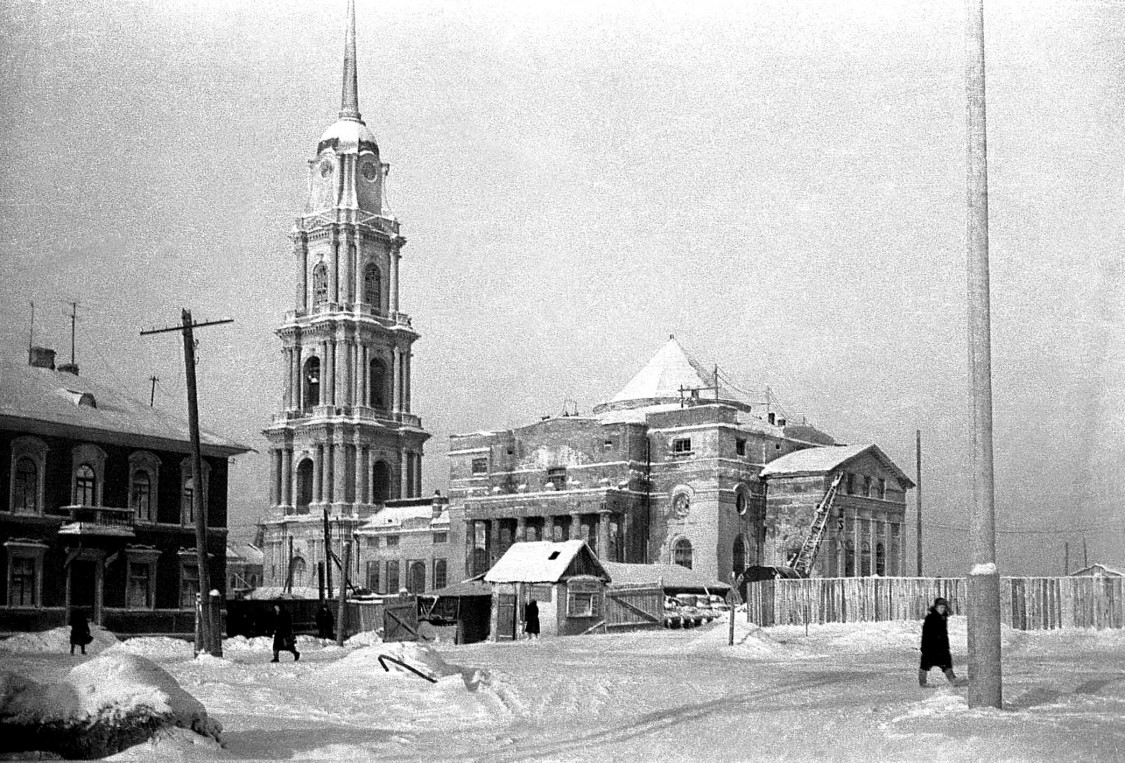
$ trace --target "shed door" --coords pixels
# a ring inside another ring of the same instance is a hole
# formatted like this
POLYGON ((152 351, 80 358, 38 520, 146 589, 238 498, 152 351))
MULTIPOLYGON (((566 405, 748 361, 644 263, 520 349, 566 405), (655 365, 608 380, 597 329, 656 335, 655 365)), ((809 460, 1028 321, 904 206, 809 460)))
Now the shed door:
POLYGON ((517 597, 513 594, 496 594, 497 624, 496 640, 515 640, 515 629, 517 597))

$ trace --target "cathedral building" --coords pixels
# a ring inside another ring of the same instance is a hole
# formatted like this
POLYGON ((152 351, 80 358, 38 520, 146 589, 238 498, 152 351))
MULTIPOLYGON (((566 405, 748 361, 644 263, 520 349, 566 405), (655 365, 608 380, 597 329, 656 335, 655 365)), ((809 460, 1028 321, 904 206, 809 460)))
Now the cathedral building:
POLYGON ((746 396, 690 357, 672 337, 613 399, 595 407, 591 415, 550 417, 516 429, 451 436, 450 451, 450 535, 459 541, 466 575, 481 574, 493 565, 514 541, 584 539, 599 558, 618 562, 680 564, 722 581, 751 565, 786 566, 808 533, 818 503, 840 474, 832 515, 812 573, 819 576, 901 575, 906 492, 914 483, 875 445, 839 446, 832 437, 804 423, 788 421, 766 402, 746 402, 746 396))
POLYGON ((284 404, 265 431, 270 455, 270 512, 263 524, 265 594, 282 589, 314 595, 318 588, 317 566, 326 560, 326 540, 340 556, 342 541, 386 506, 431 505, 420 496, 423 447, 429 435, 411 409, 411 348, 419 336, 400 304, 400 264, 404 242, 397 219, 386 207, 384 188, 389 165, 382 161, 376 139, 359 112, 354 2, 348 4, 341 107, 337 121, 323 133, 308 164, 308 200, 291 233, 296 290, 294 306, 276 332, 283 345, 284 404))

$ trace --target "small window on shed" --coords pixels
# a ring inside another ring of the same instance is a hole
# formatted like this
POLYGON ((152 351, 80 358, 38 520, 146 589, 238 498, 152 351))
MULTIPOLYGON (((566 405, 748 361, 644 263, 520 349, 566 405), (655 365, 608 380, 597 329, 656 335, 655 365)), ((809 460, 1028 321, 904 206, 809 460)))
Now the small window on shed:
POLYGON ((672 450, 674 454, 684 454, 692 452, 691 438, 675 438, 672 442, 672 450))
POLYGON ((736 438, 736 454, 739 456, 744 456, 746 449, 746 440, 743 438, 736 438))
POLYGON ((488 458, 473 458, 471 464, 471 474, 483 474, 488 472, 488 458))
POLYGON ((872 478, 869 476, 863 476, 863 494, 865 497, 869 497, 871 493, 871 488, 872 478))
POLYGON ((553 560, 557 559, 560 554, 560 552, 558 551, 554 551, 549 555, 548 559, 553 561, 553 560))
POLYGON ((448 542, 448 536, 446 532, 433 532, 432 542, 435 544, 443 544, 448 542))
POLYGON ((604 440, 603 445, 604 450, 611 450, 614 444, 612 439, 608 438, 604 440))
POLYGON ((879 478, 878 483, 878 495, 879 499, 886 499, 886 480, 883 478, 879 478))
POLYGON ((571 578, 567 583, 567 617, 599 617, 601 613, 601 599, 599 590, 600 586, 599 582, 595 579, 571 578))

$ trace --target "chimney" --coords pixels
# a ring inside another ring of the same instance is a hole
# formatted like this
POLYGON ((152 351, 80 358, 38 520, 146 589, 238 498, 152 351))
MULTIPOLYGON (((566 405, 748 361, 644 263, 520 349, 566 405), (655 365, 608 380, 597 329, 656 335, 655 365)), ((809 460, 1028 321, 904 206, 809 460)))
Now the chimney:
POLYGON ((45 368, 54 370, 55 366, 54 364, 56 353, 53 349, 39 346, 32 346, 29 351, 29 365, 34 367, 45 368))
POLYGON ((79 366, 75 363, 67 363, 65 364, 60 364, 56 370, 63 373, 68 373, 77 376, 79 375, 79 366))
POLYGON ((775 424, 776 418, 774 413, 770 412, 768 415, 768 422, 771 424, 775 424))

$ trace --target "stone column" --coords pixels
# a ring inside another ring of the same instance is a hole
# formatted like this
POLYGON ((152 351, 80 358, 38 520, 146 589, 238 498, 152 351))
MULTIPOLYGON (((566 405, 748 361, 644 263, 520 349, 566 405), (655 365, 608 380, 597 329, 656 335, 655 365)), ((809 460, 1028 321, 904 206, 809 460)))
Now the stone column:
POLYGON ((320 346, 320 376, 319 383, 320 391, 317 405, 325 405, 328 398, 328 379, 330 378, 329 347, 327 339, 321 341, 320 346))
POLYGON ((348 476, 346 466, 346 449, 344 443, 338 442, 333 445, 334 464, 333 465, 333 500, 337 503, 346 501, 346 488, 348 476))
POLYGON ((281 451, 282 489, 281 504, 288 506, 292 504, 291 498, 292 482, 292 450, 286 446, 281 451))
POLYGON ((278 495, 280 462, 278 457, 279 453, 276 449, 270 451, 270 470, 269 501, 271 506, 275 506, 279 504, 278 495))
POLYGON ((390 282, 389 286, 390 314, 395 315, 399 310, 399 263, 400 255, 398 246, 392 244, 389 254, 390 266, 390 282))
POLYGON ((282 352, 284 359, 285 374, 283 378, 283 407, 287 410, 292 408, 292 382, 294 373, 293 352, 291 348, 283 348, 282 352))
POLYGON ((570 512, 570 539, 581 539, 581 514, 576 512, 570 512))
POLYGON ((407 496, 406 489, 406 470, 404 460, 404 453, 400 450, 397 455, 398 498, 404 498, 407 496))
POLYGON ((357 359, 356 379, 357 383, 356 404, 359 405, 368 406, 370 396, 368 392, 368 385, 369 381, 368 374, 369 363, 367 346, 361 344, 357 345, 358 361, 357 359))
POLYGON ((399 349, 395 346, 392 350, 392 366, 391 370, 392 390, 392 403, 391 408, 392 412, 398 412, 400 409, 400 388, 399 383, 401 358, 399 349))
POLYGON ((358 501, 364 504, 371 504, 371 498, 370 485, 371 479, 370 448, 366 445, 358 445, 358 454, 359 462, 357 467, 358 471, 359 492, 358 501))
POLYGON ((335 499, 335 480, 333 456, 334 454, 334 443, 329 442, 324 445, 324 465, 323 469, 324 483, 324 499, 326 503, 332 503, 335 499))
POLYGON ((408 350, 405 354, 404 363, 403 398, 404 402, 403 406, 403 410, 407 412, 411 411, 411 373, 412 353, 408 350))
POLYGON ((330 236, 330 246, 331 250, 330 255, 331 268, 329 290, 329 297, 331 302, 340 303, 340 234, 337 226, 333 226, 330 236))
POLYGON ((416 497, 421 496, 422 475, 421 471, 422 463, 422 458, 421 453, 415 453, 414 456, 415 461, 414 474, 414 496, 416 497))
POLYGON ((516 522, 515 542, 522 542, 526 540, 527 519, 523 517, 517 517, 516 522))
POLYGON ((304 407, 303 375, 302 372, 302 350, 299 339, 293 350, 294 356, 294 373, 291 381, 293 385, 292 390, 292 407, 299 410, 304 407))
POLYGON ((337 346, 333 328, 333 334, 329 339, 327 345, 328 351, 327 374, 327 383, 322 386, 326 389, 325 404, 335 406, 338 400, 337 393, 337 346))
POLYGON ((599 558, 611 561, 618 561, 609 557, 609 527, 611 515, 609 511, 604 510, 599 512, 598 517, 597 540, 597 546, 596 550, 599 558))
POLYGON ((299 233, 294 241, 294 245, 296 265, 296 305, 299 310, 308 310, 307 274, 308 270, 307 260, 308 256, 307 239, 305 233, 299 233))

